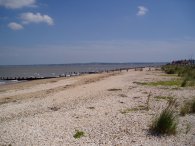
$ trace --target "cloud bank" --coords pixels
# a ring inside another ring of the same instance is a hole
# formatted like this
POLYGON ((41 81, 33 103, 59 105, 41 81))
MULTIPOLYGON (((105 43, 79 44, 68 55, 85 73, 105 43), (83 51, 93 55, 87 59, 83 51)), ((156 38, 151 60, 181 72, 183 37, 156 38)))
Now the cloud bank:
POLYGON ((142 16, 147 15, 145 14, 149 11, 146 7, 142 6, 138 6, 138 10, 139 9, 137 13, 137 16, 142 16))
POLYGON ((24 7, 31 7, 35 6, 35 4, 36 0, 0 0, 0 6, 2 6, 6 8, 15 9, 21 8, 24 7))
POLYGON ((53 25, 54 23, 53 19, 49 16, 47 15, 43 15, 39 13, 34 13, 36 14, 29 12, 25 13, 22 13, 20 17, 22 19, 23 23, 23 24, 36 23, 47 23, 49 25, 53 25))
POLYGON ((15 22, 12 22, 8 24, 8 27, 13 30, 19 30, 23 29, 23 26, 22 25, 15 22))

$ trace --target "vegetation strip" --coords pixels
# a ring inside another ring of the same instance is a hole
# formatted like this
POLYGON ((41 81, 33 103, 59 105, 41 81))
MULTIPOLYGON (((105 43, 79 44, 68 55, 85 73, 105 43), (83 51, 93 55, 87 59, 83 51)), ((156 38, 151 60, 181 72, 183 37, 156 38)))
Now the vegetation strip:
POLYGON ((181 76, 182 81, 180 85, 182 87, 191 86, 195 86, 195 67, 194 63, 193 65, 178 65, 168 64, 170 65, 166 65, 162 67, 162 70, 166 72, 164 73, 171 74, 177 74, 180 78, 181 76))

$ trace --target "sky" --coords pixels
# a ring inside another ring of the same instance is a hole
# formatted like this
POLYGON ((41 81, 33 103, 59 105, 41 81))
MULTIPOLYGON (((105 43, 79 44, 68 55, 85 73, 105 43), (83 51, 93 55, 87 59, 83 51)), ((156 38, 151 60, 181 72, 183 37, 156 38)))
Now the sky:
POLYGON ((52 64, 75 63, 104 62, 114 63, 131 62, 168 62, 174 60, 195 58, 195 0, 56 0, 0 0, 0 65, 16 65, 39 64, 52 64))

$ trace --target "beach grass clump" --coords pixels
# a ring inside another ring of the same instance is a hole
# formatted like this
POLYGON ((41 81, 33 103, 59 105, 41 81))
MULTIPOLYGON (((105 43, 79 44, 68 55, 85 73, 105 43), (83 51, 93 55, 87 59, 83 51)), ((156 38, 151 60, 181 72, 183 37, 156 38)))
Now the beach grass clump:
POLYGON ((184 78, 182 83, 181 86, 182 87, 183 87, 190 86, 188 87, 192 86, 190 87, 195 86, 195 79, 190 79, 187 77, 188 78, 184 78))
POLYGON ((146 105, 148 112, 150 108, 150 100, 152 93, 151 95, 151 91, 148 95, 146 102, 146 105))
POLYGON ((121 114, 126 114, 132 111, 132 109, 128 108, 127 109, 121 110, 120 111, 121 114))
POLYGON ((178 77, 178 74, 162 74, 159 76, 168 77, 178 77))
POLYGON ((167 134, 169 135, 174 134, 172 135, 176 134, 177 123, 176 120, 176 116, 175 116, 173 111, 169 109, 164 109, 166 110, 163 110, 159 117, 158 117, 155 119, 150 127, 150 129, 153 133, 162 134, 167 134))
POLYGON ((172 99, 168 101, 168 105, 166 109, 163 110, 159 116, 155 117, 154 121, 153 119, 151 126, 150 124, 150 130, 151 132, 156 134, 160 134, 175 135, 176 133, 177 126, 178 124, 176 116, 173 109, 174 109, 176 102, 176 100, 174 99, 172 99))
POLYGON ((148 110, 148 107, 141 105, 140 106, 132 108, 128 108, 120 111, 121 114, 126 114, 130 112, 134 112, 142 110, 148 110))
POLYGON ((108 91, 121 91, 123 89, 115 88, 111 88, 113 89, 108 89, 108 91))
POLYGON ((183 116, 184 116, 190 112, 190 107, 189 103, 185 103, 180 109, 180 115, 183 116))
POLYGON ((155 96, 154 98, 159 99, 170 100, 174 98, 171 96, 155 96))
POLYGON ((72 136, 76 139, 78 139, 84 136, 86 134, 82 131, 76 130, 76 133, 72 136))
POLYGON ((182 81, 181 87, 191 86, 195 86, 195 70, 193 71, 188 71, 188 72, 184 74, 183 79, 183 83, 182 81))
POLYGON ((176 80, 172 80, 164 81, 150 82, 133 82, 139 85, 143 85, 154 86, 175 86, 180 87, 182 82, 182 80, 178 79, 176 80))
POLYGON ((194 99, 191 104, 191 113, 195 113, 195 99, 194 99))
POLYGON ((147 85, 147 83, 145 82, 138 82, 137 81, 133 82, 134 84, 141 85, 147 85))
POLYGON ((185 87, 187 84, 187 80, 185 79, 184 78, 181 84, 181 87, 185 87))
POLYGON ((187 114, 191 113, 195 113, 195 99, 188 101, 184 103, 184 104, 180 109, 180 114, 181 116, 185 116, 187 114))
POLYGON ((183 79, 183 80, 182 84, 183 82, 182 87, 189 86, 195 86, 195 66, 191 66, 193 67, 189 67, 189 68, 185 70, 186 71, 181 74, 181 75, 183 79))
POLYGON ((186 72, 190 70, 190 66, 182 65, 165 65, 164 67, 163 65, 161 69, 164 71, 166 72, 164 73, 171 74, 179 74, 177 75, 181 76, 186 73, 186 72))

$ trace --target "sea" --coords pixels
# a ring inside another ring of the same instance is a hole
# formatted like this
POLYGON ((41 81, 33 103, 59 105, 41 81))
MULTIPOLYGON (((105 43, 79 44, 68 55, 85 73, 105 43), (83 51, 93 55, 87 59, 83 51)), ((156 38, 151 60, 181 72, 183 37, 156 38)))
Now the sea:
POLYGON ((79 63, 75 64, 57 64, 37 65, 1 65, 0 68, 0 76, 1 80, 0 81, 0 85, 21 82, 15 79, 19 77, 23 78, 28 78, 30 77, 35 78, 55 77, 71 75, 72 74, 78 74, 94 72, 98 72, 114 70, 127 68, 144 67, 155 67, 163 65, 167 63, 79 63), (13 78, 13 80, 4 80, 1 78, 13 78))

